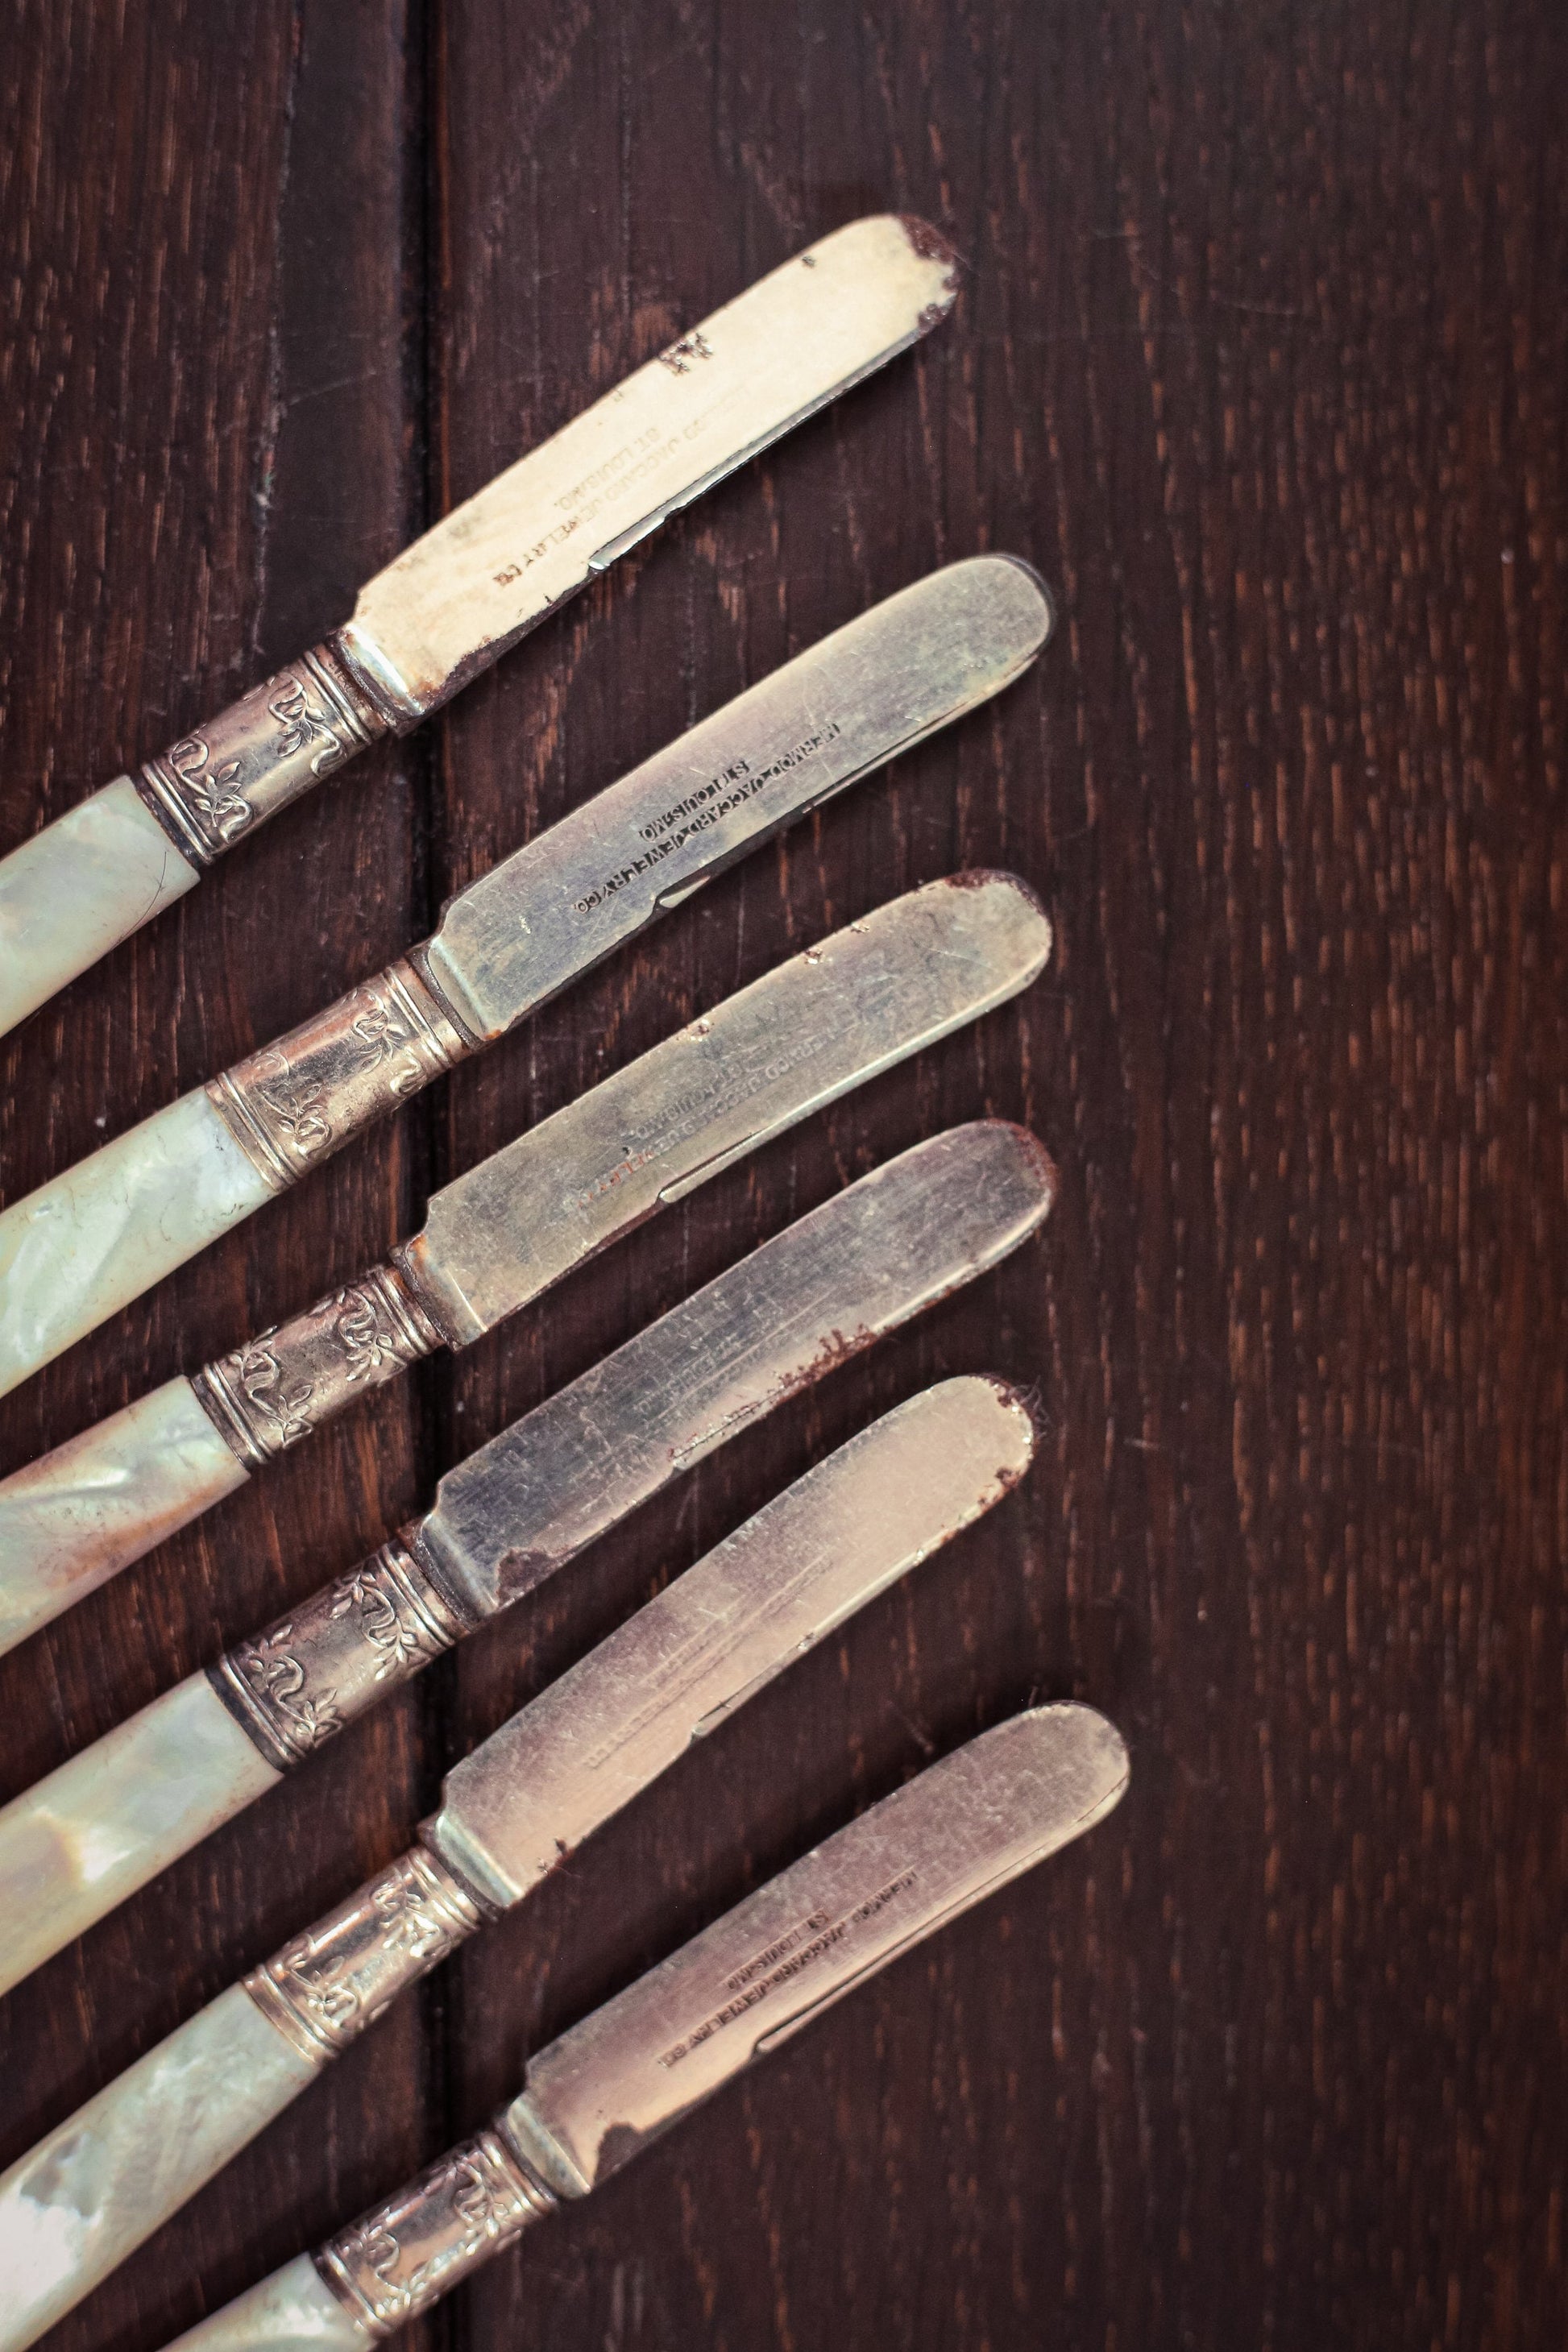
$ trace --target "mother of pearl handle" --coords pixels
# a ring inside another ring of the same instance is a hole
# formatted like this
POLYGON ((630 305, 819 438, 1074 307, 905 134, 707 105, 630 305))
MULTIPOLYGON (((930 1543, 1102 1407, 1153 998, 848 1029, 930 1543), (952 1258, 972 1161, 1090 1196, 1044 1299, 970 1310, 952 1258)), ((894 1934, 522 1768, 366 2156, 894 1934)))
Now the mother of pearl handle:
POLYGON ((124 775, 96 793, 0 861, 0 1035, 5 1033, 199 880, 199 869, 176 845, 124 775))
POLYGON ((242 1986, 235 1986, 131 2066, 0 2178, 0 2276, 7 2283, 0 2315, 0 2352, 23 2352, 227 2162, 312 2080, 317 2067, 279 2034, 242 1986))
POLYGON ((380 2339, 380 2333, 354 2317, 328 2288, 310 2255, 300 2255, 182 2336, 170 2352, 363 2352, 363 2347, 380 2339))
POLYGON ((262 1205, 274 1189, 241 1147, 205 1090, 192 1092, 0 1213, 0 1396, 262 1205))
POLYGON ((438 1858, 416 1845, 135 2063, 55 2129, 0 2180, 0 2274, 12 2293, 0 2321, 0 2352, 29 2344, 123 2261, 278 2115, 405 1990, 443 1959, 481 1924, 480 1909, 438 1858))
POLYGON ((241 837, 387 730, 395 715, 383 692, 369 690, 339 632, 141 768, 136 779, 121 776, 0 861, 0 1034, 194 885, 205 868, 241 837))
POLYGON ((189 1380, 178 1377, 0 1482, 0 1655, 247 1480, 248 1472, 203 1407, 189 1380))
POLYGON ((273 1786, 279 1776, 226 1708, 205 1675, 197 1673, 73 1758, 0 1811, 0 1994, 7 1990, 201 1839, 273 1786))
POLYGON ((307 2257, 298 2260, 178 2340, 208 2352, 300 2352, 311 2346, 356 2347, 384 2339, 426 2310, 557 2206, 557 2197, 522 2165, 507 2137, 504 2116, 491 2127, 453 2148, 418 2177, 307 2257), (329 2306, 335 2302, 342 2316, 332 2320, 329 2306))

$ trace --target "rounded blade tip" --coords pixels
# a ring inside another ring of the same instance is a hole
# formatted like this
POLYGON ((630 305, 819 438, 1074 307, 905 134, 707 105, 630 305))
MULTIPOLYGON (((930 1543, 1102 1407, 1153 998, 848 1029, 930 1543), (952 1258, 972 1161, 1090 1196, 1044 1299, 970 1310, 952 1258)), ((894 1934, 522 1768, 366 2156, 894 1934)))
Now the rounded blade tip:
POLYGON ((997 902, 1013 901, 1010 910, 1019 921, 1023 937, 1030 943, 1030 953, 1018 986, 1026 986, 1047 966, 1054 942, 1053 928, 1039 896, 1028 883, 1005 868, 965 868, 930 886, 934 891, 991 893, 997 902))
POLYGON ((1084 1702, 1068 1701, 1034 1707, 1012 1719, 1012 1728, 1039 1769, 1049 1773, 1063 1807, 1076 1815, 1070 1834, 1079 1834, 1116 1807, 1130 1783, 1131 1761, 1124 1739, 1110 1719, 1084 1702))
POLYGON ((1047 581, 1027 559, 1009 551, 988 551, 960 559, 926 576, 928 581, 943 583, 971 592, 982 587, 987 601, 986 621, 999 646, 1005 646, 1012 661, 1022 667, 1036 659, 1049 640, 1057 625, 1056 604, 1047 581))
POLYGON ((995 1443, 995 1501, 1011 1492, 1029 1470, 1039 1441, 1040 1426, 1033 1399, 1004 1377, 987 1373, 952 1375, 919 1392, 911 1403, 952 1421, 969 1423, 977 1436, 984 1430, 987 1443, 995 1443))
POLYGON ((920 267, 913 290, 926 297, 914 325, 917 336, 928 333, 952 312, 964 273, 964 264, 948 238, 921 215, 887 212, 862 215, 843 223, 813 241, 796 258, 814 268, 833 247, 858 258, 879 255, 888 262, 910 256, 920 267))
POLYGON ((934 300, 929 305, 921 320, 922 331, 929 331, 951 312, 960 289, 965 268, 953 246, 942 232, 920 215, 902 214, 894 216, 918 259, 937 266, 944 274, 934 300))
POLYGON ((1003 1165, 1011 1163, 1010 1172, 1016 1172, 1024 1190, 1031 1196, 1035 1224, 1044 1221, 1054 1204, 1058 1186, 1058 1171, 1054 1159, 1036 1135, 1022 1124, 1004 1119, 980 1119, 945 1131, 959 1148, 977 1160, 985 1159, 1003 1165))

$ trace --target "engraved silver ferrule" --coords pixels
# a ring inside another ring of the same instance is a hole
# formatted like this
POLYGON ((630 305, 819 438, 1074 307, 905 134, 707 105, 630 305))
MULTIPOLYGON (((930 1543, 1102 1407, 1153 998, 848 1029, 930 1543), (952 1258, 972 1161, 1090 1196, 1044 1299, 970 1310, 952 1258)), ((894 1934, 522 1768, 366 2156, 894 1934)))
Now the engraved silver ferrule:
POLYGON ((312 2063, 324 2065, 376 2020, 403 1990, 434 1968, 482 1924, 484 1914, 468 1892, 437 1858, 416 1845, 243 1980, 244 1989, 292 2048, 312 2063))
POLYGON ((236 1139, 273 1190, 280 1191, 477 1048, 411 958, 404 957, 275 1043, 249 1055, 209 1084, 205 1092, 236 1139))
POLYGON ((388 2336, 426 2309, 556 2205, 557 2199, 525 2169, 493 2128, 459 2146, 401 2192, 329 2241, 313 2257, 319 2273, 361 2328, 374 2339, 388 2336))
POLYGON ((416 1525, 381 1548, 354 1570, 315 1594, 254 1639, 241 1643, 208 1669, 208 1678, 220 1699, 276 1770, 287 1771, 374 1704, 385 1690, 416 1674, 468 1630, 468 1623, 429 1578, 410 1544, 418 1536, 416 1525))
POLYGON ((233 704, 198 733, 192 733, 144 765, 132 780, 141 796, 189 862, 204 869, 240 837, 344 764, 354 754, 391 730, 395 717, 370 692, 360 666, 351 668, 335 635, 233 704))
POLYGON ((443 1337, 395 1266, 381 1265, 199 1371, 191 1383, 204 1409, 243 1465, 257 1468, 443 1343, 443 1337))

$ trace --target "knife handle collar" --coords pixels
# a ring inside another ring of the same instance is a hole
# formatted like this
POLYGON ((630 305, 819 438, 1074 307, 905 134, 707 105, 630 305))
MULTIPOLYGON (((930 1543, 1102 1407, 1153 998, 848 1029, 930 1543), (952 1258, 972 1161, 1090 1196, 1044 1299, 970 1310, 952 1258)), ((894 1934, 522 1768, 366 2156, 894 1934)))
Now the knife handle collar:
POLYGON ((471 1895, 434 1853, 416 1844, 241 1981, 247 1994, 289 2046, 317 2067, 340 2055, 408 1987, 437 1966, 481 1926, 485 1915, 471 1895))
POLYGON ((333 635, 228 707, 212 721, 143 764, 132 782, 187 862, 198 869, 211 866, 228 847, 392 729, 393 714, 373 697, 359 664, 351 667, 333 635))
POLYGON ((282 1192, 364 1128, 388 1113, 477 1048, 412 958, 405 956, 267 1047, 250 1055, 210 1083, 205 1093, 231 1133, 272 1191, 282 1192))
POLYGON ((192 1380, 197 1400, 238 1461, 247 1471, 257 1469, 353 1403, 359 1396, 394 1378, 443 1343, 443 1337, 398 1269, 384 1264, 328 1295, 312 1307, 203 1368, 192 1380))
POLYGON ((315 2255, 316 2270, 366 2336, 379 2341, 423 2313, 556 2205, 557 2198, 524 2168, 497 2130, 489 2129, 456 2147, 402 2191, 327 2242, 315 2255))
POLYGON ((387 1689, 418 1673, 470 1627, 426 1571, 416 1553, 419 1523, 413 1524, 348 1573, 300 1604, 252 1640, 239 1643, 207 1671, 217 1696, 274 1769, 288 1771, 375 1704, 387 1689))

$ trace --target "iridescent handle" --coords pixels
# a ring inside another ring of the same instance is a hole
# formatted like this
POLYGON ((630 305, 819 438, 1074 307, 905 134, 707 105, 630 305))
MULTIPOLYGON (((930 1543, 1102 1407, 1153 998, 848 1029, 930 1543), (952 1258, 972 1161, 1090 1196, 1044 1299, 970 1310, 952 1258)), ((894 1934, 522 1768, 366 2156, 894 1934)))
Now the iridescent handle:
POLYGON ((0 1034, 8 1030, 195 884, 218 856, 396 725, 412 721, 374 690, 342 635, 337 633, 130 776, 117 778, 0 861, 0 1034))
POLYGON ((168 2352, 359 2352, 377 2339, 376 2332, 353 2317, 326 2284, 310 2255, 301 2255, 182 2336, 168 2352))
POLYGON ((318 2068, 279 2036, 243 1988, 236 1985, 143 2056, 18 2161, 0 2181, 0 2273, 7 2282, 0 2315, 0 2352, 21 2352, 70 2309, 237 2153, 313 2080, 318 2068))
POLYGON ((0 1213, 0 1396, 206 1246, 473 1049, 411 961, 405 958, 349 992, 322 1013, 124 1135, 0 1213))
POLYGON ((0 1395, 5 1393, 258 1208, 275 1189, 237 1141, 205 1091, 187 1095, 0 1213, 0 1395))
POLYGON ((156 914, 195 886, 200 871, 150 810, 128 776, 104 787, 0 860, 0 1035, 7 1032, 156 914))
POLYGON ((396 1538, 203 1674, 195 1674, 0 1810, 0 1993, 4 1992, 249 1803, 394 1686, 424 1668, 468 1627, 427 1577, 414 1549, 396 1538))
POLYGON ((178 1377, 0 1482, 0 1654, 55 1618, 246 1481, 245 1459, 215 1424, 190 1381, 178 1377))
POLYGON ((8 1990, 276 1782, 278 1773, 226 1708, 204 1675, 187 1678, 0 1810, 0 1994, 8 1990))
POLYGON ((479 1927, 481 1912, 437 1858, 416 1846, 135 2063, 47 2137, 0 2179, 0 2273, 9 2286, 0 2326, 0 2352, 18 2352, 78 2303, 205 2184, 399 1996, 479 1927))

